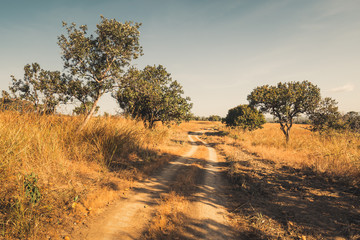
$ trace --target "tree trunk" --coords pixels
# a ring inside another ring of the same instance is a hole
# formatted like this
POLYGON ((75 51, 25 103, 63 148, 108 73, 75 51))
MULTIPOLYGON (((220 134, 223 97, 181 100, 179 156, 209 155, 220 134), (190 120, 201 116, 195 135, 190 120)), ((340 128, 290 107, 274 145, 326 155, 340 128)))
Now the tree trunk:
POLYGON ((149 127, 147 128, 152 129, 153 129, 154 123, 152 120, 150 121, 149 122, 149 127))
POLYGON ((286 144, 288 144, 289 140, 289 132, 287 131, 285 135, 286 137, 286 144))
POLYGON ((97 104, 99 100, 102 95, 100 93, 98 97, 99 98, 97 98, 93 104, 93 105, 90 111, 86 117, 84 121, 78 129, 77 131, 79 132, 83 130, 83 129, 86 125, 92 116, 95 111, 97 104))

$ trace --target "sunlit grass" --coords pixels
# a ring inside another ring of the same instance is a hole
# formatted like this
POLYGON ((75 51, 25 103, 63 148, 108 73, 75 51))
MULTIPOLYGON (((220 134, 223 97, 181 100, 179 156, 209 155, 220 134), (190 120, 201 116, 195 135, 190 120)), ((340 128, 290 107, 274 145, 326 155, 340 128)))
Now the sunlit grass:
POLYGON ((83 119, 79 117, 61 116, 41 116, 33 114, 21 114, 9 111, 0 113, 0 238, 38 239, 40 234, 46 233, 51 235, 51 228, 56 233, 58 228, 62 228, 75 219, 79 221, 87 215, 98 210, 109 202, 119 197, 121 190, 130 187, 133 181, 142 177, 169 160, 165 153, 174 154, 178 151, 179 147, 166 151, 162 144, 168 144, 170 132, 166 127, 159 127, 153 130, 145 129, 142 123, 118 117, 94 117, 80 134, 76 131, 83 119), (31 204, 29 195, 25 194, 24 185, 24 177, 34 173, 41 196, 39 203, 31 204))
POLYGON ((290 138, 290 142, 286 145, 284 136, 280 129, 278 124, 274 123, 268 123, 261 129, 250 132, 245 132, 233 129, 223 128, 222 131, 226 131, 230 134, 222 141, 228 144, 237 144, 249 152, 255 153, 261 157, 267 159, 282 163, 299 167, 308 167, 319 172, 325 172, 338 177, 342 178, 346 177, 358 182, 360 178, 360 135, 349 132, 334 132, 320 135, 319 133, 312 132, 308 130, 308 126, 304 125, 296 125, 291 129, 290 138))

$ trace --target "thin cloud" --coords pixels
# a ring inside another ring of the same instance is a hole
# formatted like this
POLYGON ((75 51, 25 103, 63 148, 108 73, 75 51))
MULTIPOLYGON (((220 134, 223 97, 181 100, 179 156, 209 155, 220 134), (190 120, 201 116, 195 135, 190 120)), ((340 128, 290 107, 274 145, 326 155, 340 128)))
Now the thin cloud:
POLYGON ((332 92, 350 92, 354 90, 355 88, 356 87, 352 84, 344 84, 346 85, 330 89, 329 91, 332 92))

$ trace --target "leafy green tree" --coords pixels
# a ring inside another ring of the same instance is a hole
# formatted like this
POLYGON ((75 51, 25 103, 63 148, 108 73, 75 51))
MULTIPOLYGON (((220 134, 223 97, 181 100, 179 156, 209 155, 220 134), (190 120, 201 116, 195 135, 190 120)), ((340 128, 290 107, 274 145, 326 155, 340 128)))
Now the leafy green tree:
POLYGON ((76 99, 84 106, 91 101, 92 106, 85 120, 78 130, 80 130, 85 126, 95 111, 99 100, 102 95, 113 90, 114 86, 115 80, 121 79, 125 67, 129 66, 131 60, 139 57, 142 53, 142 49, 139 43, 139 28, 141 24, 130 22, 121 23, 113 19, 109 20, 101 16, 101 21, 96 27, 95 35, 89 35, 87 32, 87 25, 82 25, 78 28, 75 23, 69 25, 63 21, 63 25, 67 31, 67 35, 61 35, 58 39, 58 43, 62 51, 62 58, 64 61, 64 67, 67 72, 69 89, 67 93, 72 99, 76 99))
POLYGON ((190 102, 189 104, 190 98, 182 98, 183 90, 180 84, 176 81, 172 79, 170 75, 162 65, 157 66, 146 66, 142 71, 135 68, 130 68, 127 73, 119 84, 120 86, 118 91, 114 95, 124 112, 134 118, 141 118, 148 127, 151 129, 156 121, 160 121, 165 124, 169 124, 172 120, 178 123, 188 118, 192 105, 190 102))
POLYGON ((32 103, 32 104, 36 111, 42 114, 51 114, 55 112, 55 108, 61 103, 65 103, 67 99, 64 93, 65 91, 65 82, 59 71, 51 71, 43 70, 38 63, 32 63, 31 65, 29 64, 25 65, 24 70, 24 79, 17 79, 12 75, 12 82, 9 88, 12 93, 14 99, 23 100, 23 101, 32 103))
POLYGON ((352 111, 347 113, 343 116, 343 120, 344 120, 347 127, 352 131, 360 133, 360 113, 352 111))
POLYGON ((320 101, 317 107, 310 113, 309 114, 310 123, 312 126, 312 130, 315 131, 323 132, 332 129, 338 129, 342 128, 343 124, 341 122, 341 115, 339 111, 338 110, 337 103, 334 99, 327 97, 320 101))
POLYGON ((192 113, 191 112, 187 115, 187 119, 186 117, 185 121, 197 121, 201 118, 197 116, 196 116, 192 113))
POLYGON ((221 121, 222 119, 220 116, 216 115, 212 115, 208 117, 208 120, 211 121, 221 121))
POLYGON ((303 81, 301 82, 293 82, 279 83, 275 86, 264 85, 254 89, 247 98, 251 106, 259 107, 261 112, 269 113, 276 117, 277 120, 280 124, 280 128, 284 134, 287 142, 289 141, 290 134, 290 130, 293 124, 293 119, 300 114, 310 112, 316 108, 320 100, 320 89, 315 85, 308 81, 303 81))
POLYGON ((224 120, 227 126, 234 127, 239 127, 243 129, 243 130, 247 130, 251 131, 260 128, 262 128, 262 125, 266 122, 265 119, 264 115, 261 113, 255 108, 251 106, 244 104, 245 105, 240 105, 236 107, 229 110, 227 115, 224 120))

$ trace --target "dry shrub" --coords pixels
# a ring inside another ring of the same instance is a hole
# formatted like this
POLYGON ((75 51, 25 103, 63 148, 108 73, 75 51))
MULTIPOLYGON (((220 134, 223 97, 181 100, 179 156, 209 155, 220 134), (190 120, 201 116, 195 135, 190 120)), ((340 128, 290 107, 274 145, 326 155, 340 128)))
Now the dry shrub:
POLYGON ((0 113, 0 238, 40 239, 46 234, 52 237, 50 228, 55 230, 65 228, 76 219, 80 219, 86 216, 95 208, 99 208, 121 195, 119 190, 129 187, 134 180, 151 171, 150 165, 159 166, 159 158, 163 164, 166 160, 159 151, 161 144, 168 141, 168 129, 160 127, 152 131, 145 128, 142 123, 118 117, 94 117, 83 132, 79 133, 75 131, 82 121, 82 117, 58 116, 41 116, 34 114, 22 114, 15 112, 6 111, 0 113), (32 203, 31 196, 25 191, 26 183, 25 178, 31 175, 35 182, 33 188, 38 190, 41 194, 38 202, 32 203))
POLYGON ((188 210, 188 206, 189 202, 184 197, 179 195, 174 192, 170 192, 170 193, 160 199, 158 207, 157 205, 155 216, 152 219, 150 226, 145 235, 144 239, 180 239, 179 236, 181 236, 182 229, 185 224, 186 220, 186 213, 188 210))

